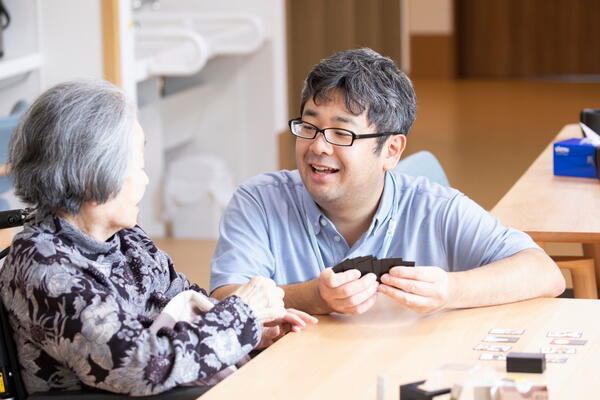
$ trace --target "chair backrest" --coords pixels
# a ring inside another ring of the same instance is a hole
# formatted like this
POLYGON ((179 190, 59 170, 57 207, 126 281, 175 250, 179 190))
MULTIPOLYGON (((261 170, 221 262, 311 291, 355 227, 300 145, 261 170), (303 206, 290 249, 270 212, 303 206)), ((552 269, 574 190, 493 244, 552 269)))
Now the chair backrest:
MULTIPOLYGON (((25 101, 21 100, 14 105, 9 116, 0 118, 0 164, 6 163, 8 158, 8 144, 11 136, 17 125, 29 106, 25 101)), ((10 179, 6 176, 0 176, 0 193, 6 192, 10 188, 11 184, 10 179)), ((8 203, 2 205, 1 209, 8 209, 8 203)))
POLYGON ((415 176, 423 176, 436 183, 446 186, 450 186, 448 179, 440 163, 434 155, 427 151, 420 151, 401 160, 396 167, 394 171, 408 175, 415 176))

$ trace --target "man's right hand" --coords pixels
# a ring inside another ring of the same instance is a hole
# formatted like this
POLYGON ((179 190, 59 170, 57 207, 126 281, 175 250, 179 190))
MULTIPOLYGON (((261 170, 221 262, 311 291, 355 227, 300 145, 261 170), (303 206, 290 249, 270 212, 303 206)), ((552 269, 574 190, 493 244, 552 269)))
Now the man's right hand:
POLYGON ((354 269, 339 273, 335 273, 330 267, 321 272, 318 282, 318 290, 320 295, 323 300, 331 310, 339 313, 350 314, 361 314, 367 311, 375 304, 377 293, 377 289, 379 285, 376 279, 376 275, 372 273, 367 274, 361 278, 360 271, 354 269))

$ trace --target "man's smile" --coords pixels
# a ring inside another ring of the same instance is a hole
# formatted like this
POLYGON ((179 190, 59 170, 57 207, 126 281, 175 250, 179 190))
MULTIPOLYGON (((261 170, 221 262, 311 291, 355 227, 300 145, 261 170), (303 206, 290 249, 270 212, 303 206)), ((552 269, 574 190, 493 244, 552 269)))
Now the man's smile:
POLYGON ((326 166, 315 164, 309 164, 313 172, 314 173, 320 175, 326 175, 335 173, 339 172, 339 169, 334 168, 326 166))

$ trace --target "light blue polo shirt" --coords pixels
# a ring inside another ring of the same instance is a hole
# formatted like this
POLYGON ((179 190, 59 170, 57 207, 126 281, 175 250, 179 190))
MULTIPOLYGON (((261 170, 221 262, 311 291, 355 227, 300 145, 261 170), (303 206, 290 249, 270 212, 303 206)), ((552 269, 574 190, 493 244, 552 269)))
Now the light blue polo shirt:
POLYGON ((322 213, 304 186, 297 170, 263 174, 249 180, 239 187, 225 210, 220 226, 220 234, 211 265, 211 291, 226 284, 243 284, 256 275, 273 279, 279 285, 303 282, 317 277, 324 268, 333 266, 347 258, 369 255, 379 258, 400 257, 421 266, 437 266, 452 272, 472 269, 512 255, 525 249, 537 247, 528 234, 503 226, 478 205, 459 191, 431 182, 425 178, 405 175, 394 172, 386 172, 383 195, 370 227, 351 248, 329 219, 322 213))

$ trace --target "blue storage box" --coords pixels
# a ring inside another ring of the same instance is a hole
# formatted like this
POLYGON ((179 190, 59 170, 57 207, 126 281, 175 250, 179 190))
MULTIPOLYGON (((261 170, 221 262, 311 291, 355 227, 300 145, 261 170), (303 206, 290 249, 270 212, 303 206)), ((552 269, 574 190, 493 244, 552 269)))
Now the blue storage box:
POLYGON ((572 138, 554 143, 554 175, 584 177, 594 178, 598 177, 596 156, 597 148, 584 138, 572 138))

